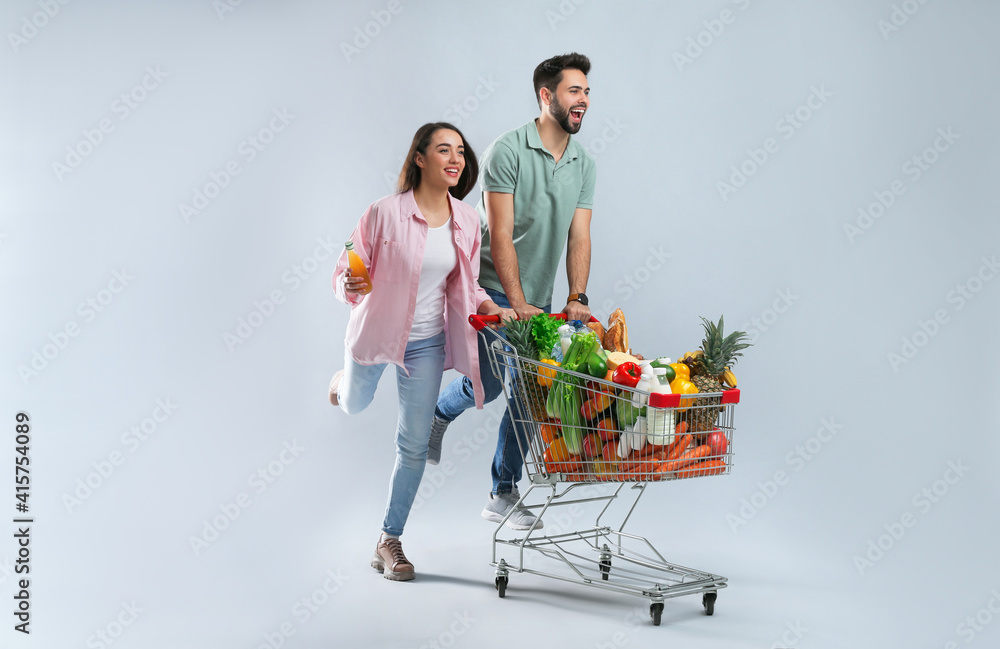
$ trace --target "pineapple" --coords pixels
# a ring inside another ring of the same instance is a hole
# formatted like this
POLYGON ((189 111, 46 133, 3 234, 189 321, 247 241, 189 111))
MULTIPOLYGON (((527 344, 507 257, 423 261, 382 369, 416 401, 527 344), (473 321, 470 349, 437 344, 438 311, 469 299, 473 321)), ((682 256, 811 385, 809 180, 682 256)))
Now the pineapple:
MULTIPOLYGON (((516 382, 522 387, 521 396, 526 392, 531 416, 537 421, 541 422, 547 420, 547 415, 545 405, 549 389, 539 384, 538 379, 538 364, 524 362, 519 364, 525 371, 520 373, 516 382)), ((508 344, 515 350, 519 357, 538 361, 538 352, 532 333, 532 326, 530 320, 515 320, 511 319, 504 322, 508 344)))
MULTIPOLYGON (((723 317, 721 316, 717 325, 701 317, 706 337, 702 340, 701 353, 690 361, 692 381, 701 393, 714 392, 721 392, 724 388, 721 377, 726 371, 743 354, 739 351, 748 347, 750 343, 742 342, 747 336, 745 332, 737 331, 725 336, 723 332, 723 317)), ((689 425, 692 432, 704 432, 711 431, 721 410, 718 406, 722 401, 717 397, 706 399, 700 399, 698 403, 705 406, 692 409, 689 413, 689 425)))

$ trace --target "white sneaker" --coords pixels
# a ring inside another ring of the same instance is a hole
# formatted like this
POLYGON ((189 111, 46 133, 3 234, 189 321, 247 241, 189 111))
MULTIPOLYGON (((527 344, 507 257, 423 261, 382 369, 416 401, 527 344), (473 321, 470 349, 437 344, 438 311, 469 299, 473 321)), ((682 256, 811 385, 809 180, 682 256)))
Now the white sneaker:
MULTIPOLYGON (((520 498, 517 492, 503 494, 490 494, 488 503, 480 515, 485 519, 499 524, 515 506, 520 498)), ((535 530, 544 527, 543 521, 537 519, 535 515, 523 507, 518 507, 506 522, 507 527, 517 530, 526 530, 532 527, 536 521, 535 530)))

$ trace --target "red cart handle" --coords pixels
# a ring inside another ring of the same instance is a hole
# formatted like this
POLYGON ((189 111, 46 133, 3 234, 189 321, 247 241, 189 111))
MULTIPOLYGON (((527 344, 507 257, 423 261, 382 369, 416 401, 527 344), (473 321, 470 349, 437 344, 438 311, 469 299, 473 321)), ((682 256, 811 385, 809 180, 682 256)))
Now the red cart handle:
MULTIPOLYGON (((474 314, 469 316, 469 321, 476 331, 479 331, 490 324, 496 324, 500 322, 500 316, 496 315, 482 315, 474 314)), ((564 313, 556 313, 554 314, 548 314, 550 317, 565 320, 567 315, 564 313)), ((600 322, 595 317, 591 316, 589 322, 600 322)))

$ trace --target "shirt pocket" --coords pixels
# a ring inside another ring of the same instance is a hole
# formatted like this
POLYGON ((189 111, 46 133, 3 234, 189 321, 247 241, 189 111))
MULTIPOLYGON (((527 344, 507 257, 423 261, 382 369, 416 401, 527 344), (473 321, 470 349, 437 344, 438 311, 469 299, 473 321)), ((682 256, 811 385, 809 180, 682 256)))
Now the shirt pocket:
POLYGON ((372 271, 373 283, 377 279, 387 281, 398 281, 409 274, 410 261, 407 249, 402 242, 385 239, 380 239, 378 246, 378 254, 375 258, 372 271))

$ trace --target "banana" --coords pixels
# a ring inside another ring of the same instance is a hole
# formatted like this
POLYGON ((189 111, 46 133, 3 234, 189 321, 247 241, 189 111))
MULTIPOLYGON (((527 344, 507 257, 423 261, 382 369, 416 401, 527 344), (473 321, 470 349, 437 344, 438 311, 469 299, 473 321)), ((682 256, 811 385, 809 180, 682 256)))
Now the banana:
POLYGON ((731 369, 727 367, 724 371, 721 377, 721 381, 727 386, 731 388, 737 388, 737 380, 734 374, 731 369))

